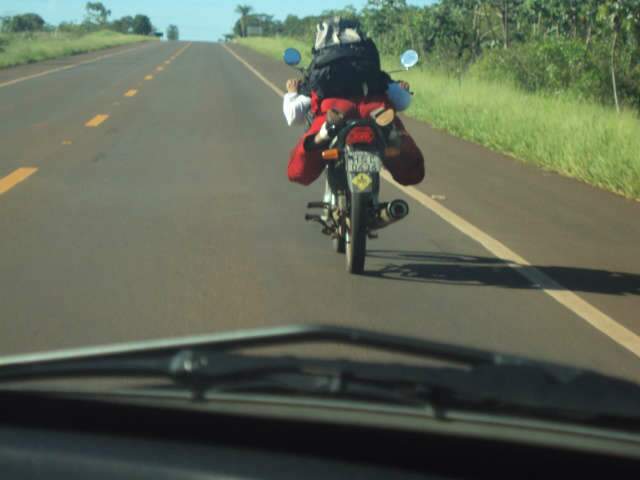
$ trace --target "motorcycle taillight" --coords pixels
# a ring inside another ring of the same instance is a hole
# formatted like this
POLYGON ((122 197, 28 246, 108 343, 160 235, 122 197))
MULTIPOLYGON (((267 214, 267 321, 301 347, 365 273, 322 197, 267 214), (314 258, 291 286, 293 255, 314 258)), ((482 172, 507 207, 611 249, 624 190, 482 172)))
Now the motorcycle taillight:
POLYGON ((373 130, 369 127, 365 126, 361 126, 357 127, 354 127, 349 133, 346 138, 346 144, 368 144, 373 143, 375 138, 375 134, 373 130))

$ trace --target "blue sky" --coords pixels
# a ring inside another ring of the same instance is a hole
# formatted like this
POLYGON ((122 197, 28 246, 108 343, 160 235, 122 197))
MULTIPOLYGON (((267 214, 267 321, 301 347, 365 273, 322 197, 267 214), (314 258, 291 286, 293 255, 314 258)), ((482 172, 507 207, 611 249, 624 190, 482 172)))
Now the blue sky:
MULTIPOLYGON (((237 17, 233 10, 238 3, 252 5, 257 12, 272 14, 282 20, 289 12, 301 16, 319 13, 325 9, 338 8, 351 4, 358 8, 366 4, 366 0, 322 0, 322 2, 313 2, 298 0, 101 0, 112 12, 112 18, 141 13, 149 15, 154 25, 164 32, 168 24, 174 23, 180 27, 181 39, 191 40, 215 41, 223 34, 229 32, 237 17)), ((0 16, 31 12, 39 14, 49 23, 56 24, 62 21, 80 21, 84 18, 86 0, 0 0, 0 16)), ((433 2, 426 0, 413 0, 408 3, 421 5, 433 2)))

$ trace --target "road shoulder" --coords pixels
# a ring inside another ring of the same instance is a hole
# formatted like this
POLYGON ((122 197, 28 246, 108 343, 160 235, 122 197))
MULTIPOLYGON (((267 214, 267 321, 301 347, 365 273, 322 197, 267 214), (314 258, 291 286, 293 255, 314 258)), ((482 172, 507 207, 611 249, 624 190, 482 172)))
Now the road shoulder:
POLYGON ((97 60, 103 57, 111 56, 142 48, 148 48, 161 42, 150 41, 148 42, 141 42, 102 49, 80 54, 67 56, 11 67, 4 68, 0 69, 0 88, 4 85, 27 77, 38 76, 50 71, 67 68, 97 60))
MULTIPOLYGON (((640 309, 640 257, 637 253, 640 242, 640 204, 563 176, 547 172, 433 128, 425 123, 405 117, 408 129, 424 153, 427 165, 427 178, 417 189, 485 232, 525 258, 536 268, 634 332, 640 333, 637 313, 640 309)), ((296 76, 296 72, 271 58, 240 45, 228 44, 273 84, 283 86, 287 78, 296 76)))

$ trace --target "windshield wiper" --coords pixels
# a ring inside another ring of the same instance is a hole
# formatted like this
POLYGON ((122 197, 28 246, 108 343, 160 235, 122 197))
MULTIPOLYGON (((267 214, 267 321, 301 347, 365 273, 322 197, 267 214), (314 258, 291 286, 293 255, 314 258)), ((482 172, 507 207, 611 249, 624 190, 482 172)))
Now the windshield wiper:
POLYGON ((640 386, 589 371, 549 364, 516 357, 421 340, 347 328, 305 326, 274 329, 178 340, 150 342, 146 345, 123 346, 98 349, 19 357, 0 363, 0 383, 44 378, 83 376, 134 376, 167 378, 192 392, 195 398, 203 399, 209 392, 268 392, 371 400, 403 405, 429 405, 444 408, 456 407, 486 411, 505 412, 586 420, 626 419, 640 422, 640 386), (426 367, 333 360, 310 359, 285 356, 249 356, 231 352, 240 348, 326 341, 376 349, 458 364, 467 368, 426 367))
MULTIPOLYGON (((280 327, 166 340, 160 340, 100 347, 77 349, 49 353, 20 355, 0 359, 0 382, 13 379, 42 378, 64 375, 165 375, 176 355, 186 349, 209 353, 234 351, 240 349, 309 343, 329 342, 369 348, 383 351, 451 362, 468 366, 484 364, 519 363, 527 360, 479 350, 423 340, 350 328, 308 325, 280 327)), ((197 367, 195 364, 184 368, 197 367)))
POLYGON ((325 342, 339 343, 451 362, 463 365, 496 364, 523 360, 482 351, 404 337, 348 328, 325 326, 292 326, 227 334, 90 349, 85 349, 39 355, 29 355, 0 360, 0 383, 5 382, 65 377, 162 377, 188 388, 199 398, 207 391, 271 391, 377 399, 389 402, 416 404, 425 402, 414 395, 400 394, 389 387, 389 382, 418 385, 425 377, 420 371, 403 366, 387 366, 385 375, 381 376, 379 364, 358 364, 342 360, 328 362, 290 357, 257 357, 227 353, 242 348, 325 342), (357 380, 353 372, 360 372, 357 380))

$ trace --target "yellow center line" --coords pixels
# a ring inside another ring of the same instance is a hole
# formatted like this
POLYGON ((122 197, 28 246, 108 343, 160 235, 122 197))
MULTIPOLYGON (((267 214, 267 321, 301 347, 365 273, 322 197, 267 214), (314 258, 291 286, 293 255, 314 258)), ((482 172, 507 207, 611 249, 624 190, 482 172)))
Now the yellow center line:
POLYGON ((177 52, 170 58, 173 60, 174 60, 185 51, 193 44, 190 43, 188 44, 177 52))
POLYGON ((6 87, 18 83, 28 80, 37 78, 59 72, 78 67, 79 66, 97 62, 104 59, 132 52, 139 49, 148 47, 154 44, 154 42, 150 42, 147 44, 142 46, 138 46, 121 51, 103 55, 89 60, 48 70, 42 72, 8 81, 0 84, 0 88, 6 87))
POLYGON ((132 97, 136 95, 138 92, 138 90, 136 89, 130 89, 123 95, 127 97, 132 97))
POLYGON ((143 78, 146 80, 152 80, 154 78, 153 75, 148 75, 143 78))
POLYGON ((94 117, 85 124, 86 127, 96 127, 103 123, 103 122, 109 118, 109 115, 105 114, 99 114, 94 117))
POLYGON ((166 60, 164 63, 167 65, 169 65, 171 62, 171 60, 166 60))
POLYGON ((34 173, 38 170, 37 168, 23 167, 15 170, 10 174, 0 180, 0 194, 5 193, 19 183, 23 181, 34 173))
POLYGON ((160 66, 155 70, 159 71, 163 71, 164 69, 164 67, 160 66))

